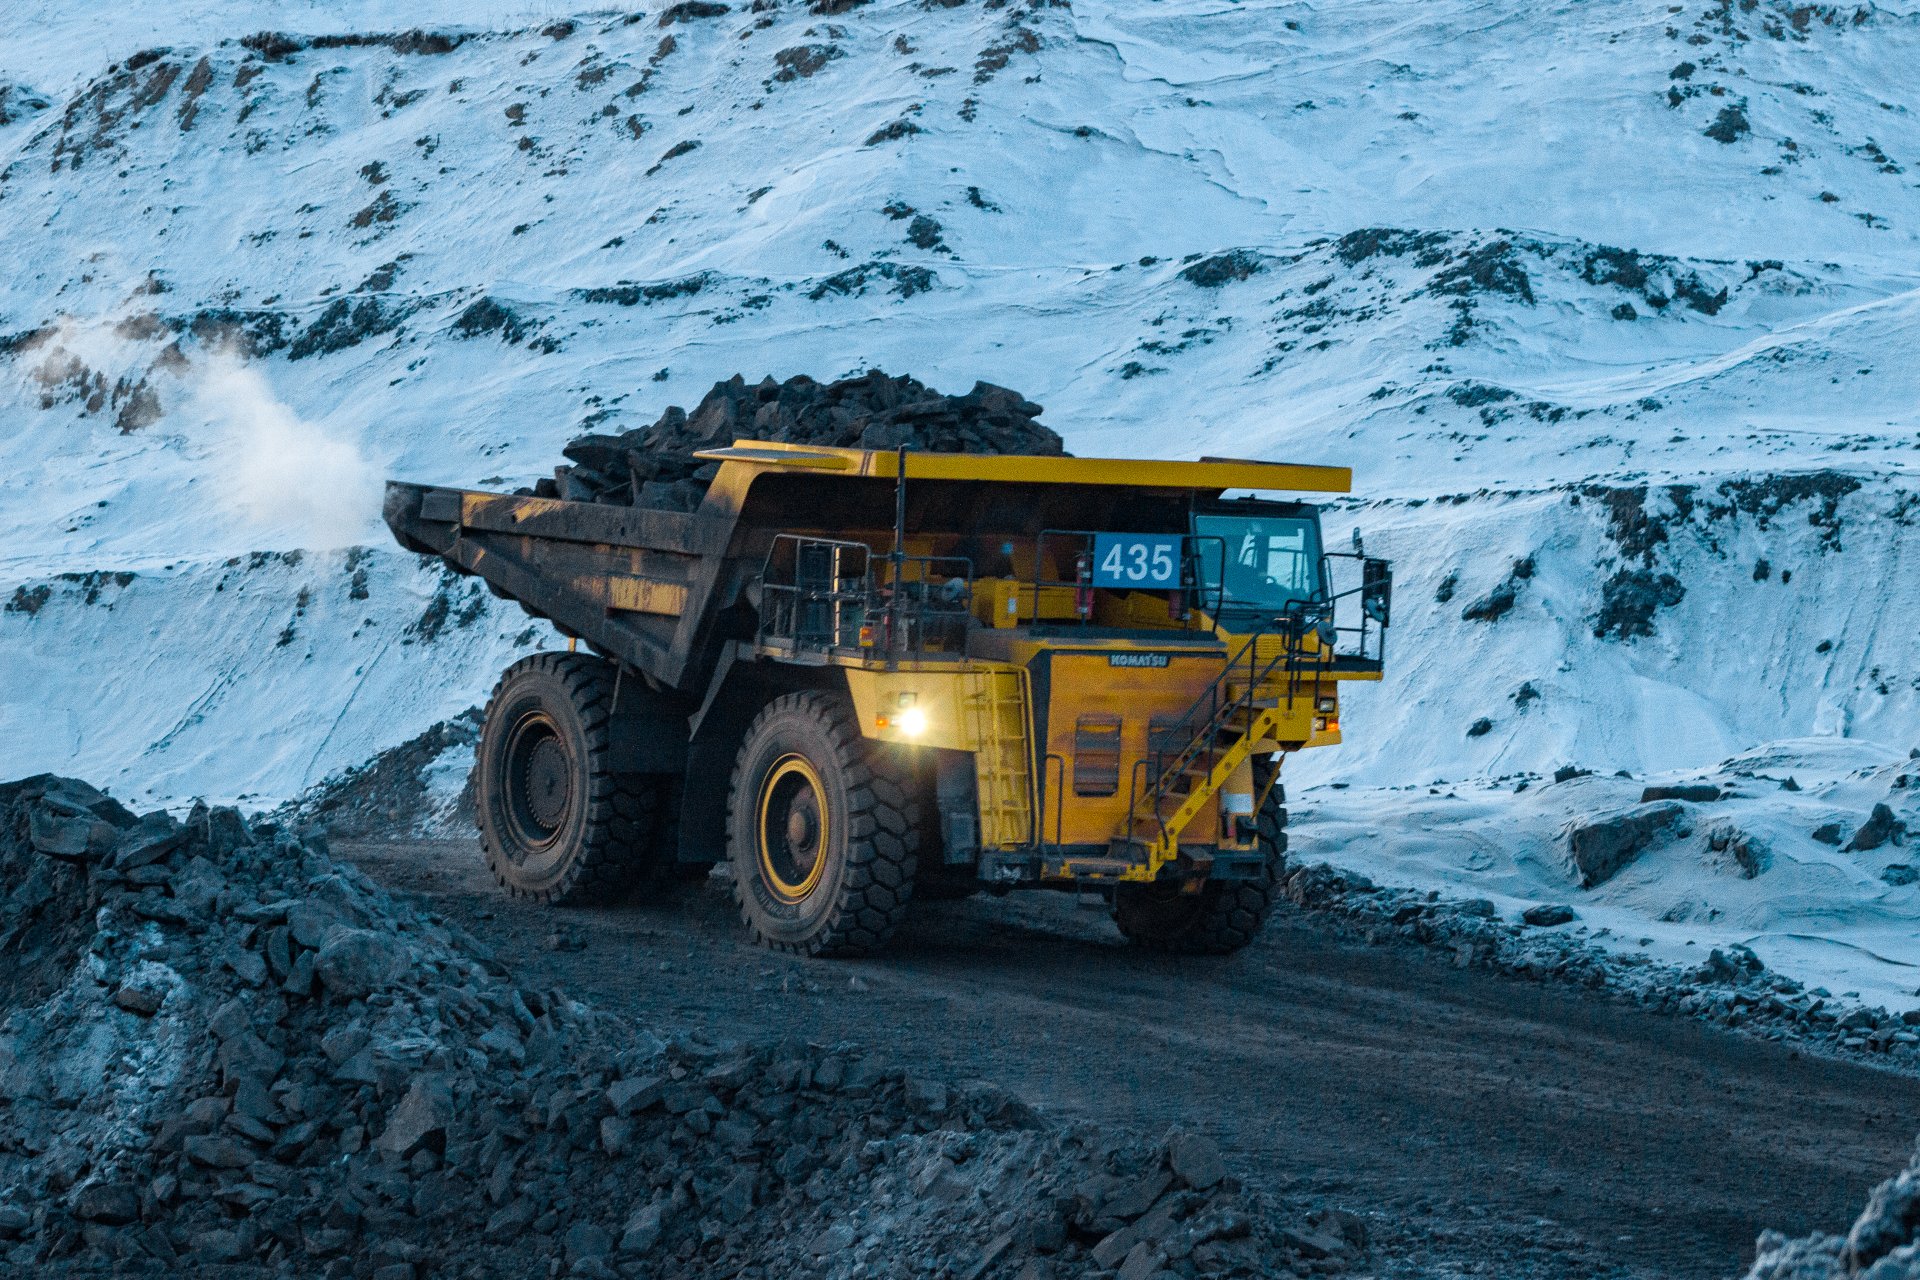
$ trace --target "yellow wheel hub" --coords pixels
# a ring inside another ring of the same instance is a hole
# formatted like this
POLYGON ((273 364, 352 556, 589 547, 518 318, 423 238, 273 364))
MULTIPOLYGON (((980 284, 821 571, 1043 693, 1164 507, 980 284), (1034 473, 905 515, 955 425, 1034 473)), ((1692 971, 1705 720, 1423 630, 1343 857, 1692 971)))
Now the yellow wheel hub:
POLYGON ((788 754, 776 761, 763 777, 757 803, 756 841, 759 864, 768 888, 784 902, 800 903, 818 886, 826 867, 830 836, 826 789, 816 768, 802 755, 788 754))

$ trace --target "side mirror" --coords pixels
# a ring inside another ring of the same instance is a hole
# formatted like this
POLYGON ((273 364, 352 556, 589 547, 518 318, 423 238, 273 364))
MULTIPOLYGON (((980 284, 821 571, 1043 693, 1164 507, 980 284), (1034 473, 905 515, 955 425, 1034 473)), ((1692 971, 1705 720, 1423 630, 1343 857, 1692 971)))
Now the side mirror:
POLYGON ((1382 627, 1388 626, 1390 622, 1392 587, 1391 567, 1388 561, 1376 558, 1368 558, 1363 561, 1363 577, 1361 597, 1363 612, 1382 627))

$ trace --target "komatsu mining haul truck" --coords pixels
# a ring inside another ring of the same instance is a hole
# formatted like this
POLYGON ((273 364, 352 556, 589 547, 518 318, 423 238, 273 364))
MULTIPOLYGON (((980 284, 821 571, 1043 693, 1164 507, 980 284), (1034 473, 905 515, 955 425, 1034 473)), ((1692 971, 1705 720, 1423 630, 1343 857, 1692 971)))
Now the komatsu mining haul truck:
POLYGON ((490 870, 509 893, 576 905, 729 862, 743 920, 764 945, 807 955, 858 955, 883 945, 911 899, 1034 886, 1100 896, 1129 940, 1157 949, 1221 953, 1245 946, 1262 927, 1284 862, 1287 817, 1278 763, 1285 753, 1339 742, 1339 684, 1380 678, 1392 583, 1387 562, 1324 549, 1315 506, 1228 493, 1345 493, 1347 469, 1223 460, 1173 462, 821 448, 743 440, 696 456, 718 466, 698 509, 683 512, 390 483, 384 515, 403 547, 444 560, 557 627, 571 647, 520 659, 503 674, 488 704, 476 762, 480 834, 490 870))

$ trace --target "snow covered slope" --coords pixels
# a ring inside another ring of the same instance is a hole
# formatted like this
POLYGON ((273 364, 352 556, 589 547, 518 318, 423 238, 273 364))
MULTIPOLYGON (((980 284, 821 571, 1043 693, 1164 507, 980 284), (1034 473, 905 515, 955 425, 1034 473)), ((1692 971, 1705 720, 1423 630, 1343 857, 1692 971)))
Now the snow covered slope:
MULTIPOLYGON (((1632 4, 1611 0, 1547 9, 1500 0, 1055 4, 817 0, 574 13, 522 4, 222 3, 133 6, 27 3, 0 38, 0 387, 1 775, 46 768, 100 778, 144 798, 282 799, 479 701, 507 659, 551 640, 513 610, 389 548, 376 514, 377 479, 526 483, 583 427, 634 427, 732 373, 830 376, 876 366, 959 391, 982 377, 1037 398, 1074 452, 1178 457, 1223 453, 1353 465, 1359 492, 1340 511, 1401 574, 1390 682, 1349 700, 1346 747, 1297 761, 1296 792, 1335 811, 1392 787, 1557 769, 1684 773, 1778 740, 1848 737, 1896 761, 1920 741, 1920 577, 1913 567, 1920 433, 1920 130, 1907 89, 1920 56, 1920 5, 1632 4)), ((1411 877, 1451 855, 1387 856, 1359 823, 1315 852, 1411 877)), ((1856 884, 1860 912, 1912 911, 1856 884)), ((1559 835, 1550 823, 1524 836, 1544 856, 1559 835)))

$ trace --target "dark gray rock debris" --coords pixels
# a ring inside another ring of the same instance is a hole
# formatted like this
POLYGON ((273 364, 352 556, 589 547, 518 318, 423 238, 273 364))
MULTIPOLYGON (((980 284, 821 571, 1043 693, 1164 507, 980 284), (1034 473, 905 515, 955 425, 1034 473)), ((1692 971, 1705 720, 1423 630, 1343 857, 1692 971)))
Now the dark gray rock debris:
POLYGON ((980 381, 965 395, 944 395, 907 376, 893 377, 877 370, 824 385, 803 375, 778 383, 769 377, 751 386, 740 376, 715 384, 692 413, 672 406, 651 426, 615 435, 587 435, 574 439, 563 452, 573 465, 556 468, 554 478, 540 480, 532 492, 540 496, 690 511, 698 503, 716 467, 693 456, 698 451, 729 446, 738 438, 829 447, 890 449, 905 445, 915 450, 954 453, 1063 455, 1060 436, 1036 421, 1042 407, 1007 389, 980 381))
POLYGON ((139 816, 85 783, 43 775, 0 787, 0 1274, 234 1273, 407 1280, 525 1275, 678 1277, 817 1274, 828 1259, 870 1275, 1014 1276, 1029 1266, 1077 1276, 1099 1267, 1147 1277, 1173 1259, 1186 1277, 1344 1271, 1363 1262, 1366 1240, 1324 1209, 1304 1217, 1240 1186, 1211 1140, 1175 1130, 1157 1145, 1087 1125, 1056 1127, 995 1086, 908 1077, 882 1057, 849 1044, 721 1044, 597 1011, 556 992, 519 987, 459 928, 396 899, 329 855, 321 837, 217 807, 139 816))

